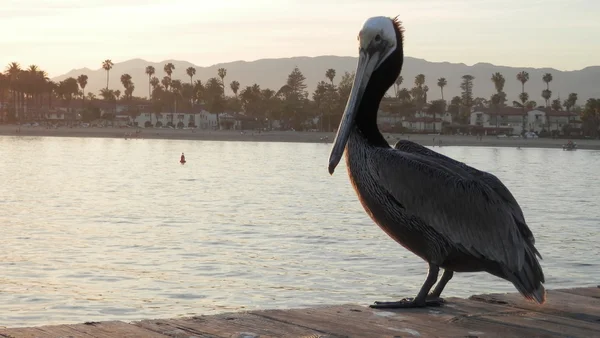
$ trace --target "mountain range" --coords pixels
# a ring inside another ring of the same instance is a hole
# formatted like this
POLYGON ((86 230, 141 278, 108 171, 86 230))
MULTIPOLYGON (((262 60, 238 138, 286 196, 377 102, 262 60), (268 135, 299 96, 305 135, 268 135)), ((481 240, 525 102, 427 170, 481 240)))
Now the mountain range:
MULTIPOLYGON (((506 79, 505 90, 509 102, 516 101, 521 90, 521 83, 515 78, 518 72, 525 71, 529 73, 530 80, 525 84, 525 91, 529 93, 530 99, 536 101, 540 105, 544 103, 541 93, 546 86, 542 79, 543 73, 550 73, 554 76, 550 86, 554 100, 559 94, 562 101, 571 93, 578 93, 578 104, 584 104, 587 98, 600 98, 600 66, 593 66, 573 71, 562 71, 550 68, 519 68, 480 63, 470 66, 462 63, 432 62, 417 58, 405 57, 402 74, 404 81, 400 88, 413 88, 414 77, 422 72, 426 77, 425 84, 429 86, 428 100, 433 100, 441 97, 440 89, 437 85, 437 78, 445 77, 448 83, 444 90, 444 98, 448 100, 454 96, 460 95, 461 77, 466 74, 474 75, 474 96, 489 98, 495 91, 494 86, 490 79, 493 73, 498 72, 502 73, 506 79)), ((326 80, 325 71, 330 68, 335 69, 337 74, 334 83, 338 82, 344 72, 354 72, 357 61, 357 57, 333 56, 319 56, 315 57, 299 57, 268 59, 262 59, 250 62, 240 61, 217 64, 207 67, 200 67, 186 61, 168 60, 157 63, 139 59, 134 59, 114 64, 109 75, 109 88, 123 90, 119 77, 125 73, 130 74, 136 87, 134 96, 148 97, 148 77, 145 73, 146 66, 154 65, 158 79, 166 75, 163 70, 164 65, 170 61, 176 66, 172 78, 190 82, 185 70, 191 66, 196 68, 195 80, 199 79, 204 83, 208 78, 217 76, 217 68, 227 68, 226 84, 236 79, 240 84, 240 90, 255 83, 262 87, 277 90, 285 83, 289 73, 297 66, 306 77, 307 90, 312 94, 319 80, 326 80)), ((100 67, 94 70, 88 68, 74 69, 51 80, 58 81, 85 74, 89 77, 86 92, 97 92, 106 86, 106 72, 100 67)), ((227 84, 225 93, 231 95, 232 91, 227 84)))

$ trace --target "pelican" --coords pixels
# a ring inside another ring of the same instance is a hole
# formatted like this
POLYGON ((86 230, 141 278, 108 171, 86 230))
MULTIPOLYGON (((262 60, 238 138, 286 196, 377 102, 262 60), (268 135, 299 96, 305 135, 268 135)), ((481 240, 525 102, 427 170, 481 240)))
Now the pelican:
POLYGON ((364 209, 376 224, 393 239, 428 263, 428 274, 416 297, 389 302, 374 302, 372 308, 405 308, 438 306, 444 303, 440 295, 455 272, 486 272, 511 282, 526 299, 543 304, 546 298, 543 272, 538 260, 542 258, 535 246, 535 238, 526 223, 520 206, 505 185, 494 175, 476 169, 410 141, 400 140, 393 149, 379 131, 376 122, 380 101, 399 75, 403 64, 403 29, 398 18, 372 17, 366 21, 358 35, 359 55, 353 86, 332 147, 328 169, 331 176, 344 153, 350 181, 364 209), (444 270, 442 277, 438 280, 440 269, 444 270))

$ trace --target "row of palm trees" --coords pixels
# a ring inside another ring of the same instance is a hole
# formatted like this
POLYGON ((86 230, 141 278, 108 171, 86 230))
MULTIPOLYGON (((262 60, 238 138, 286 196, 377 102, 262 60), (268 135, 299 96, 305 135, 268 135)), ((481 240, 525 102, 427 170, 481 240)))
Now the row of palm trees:
POLYGON ((27 68, 23 69, 17 62, 11 62, 6 68, 5 72, 0 74, 0 105, 3 111, 8 112, 9 118, 20 117, 31 110, 39 110, 43 107, 52 107, 52 103, 54 99, 63 99, 69 103, 74 98, 79 95, 80 87, 84 88, 87 83, 87 76, 83 76, 79 79, 69 78, 59 82, 50 81, 46 72, 42 70, 36 65, 31 65, 27 68))
MULTIPOLYGON (((170 61, 163 66, 164 74, 161 78, 153 65, 146 66, 145 72, 148 77, 148 97, 156 114, 167 111, 174 115, 177 111, 188 111, 198 104, 217 114, 226 110, 239 111, 244 110, 247 114, 261 118, 278 113, 280 117, 298 120, 319 116, 320 129, 332 130, 341 114, 350 90, 353 74, 345 73, 337 86, 334 82, 337 72, 333 69, 326 70, 324 80, 319 82, 310 100, 306 90, 305 79, 300 70, 296 68, 290 74, 287 83, 278 90, 262 89, 256 84, 241 89, 239 82, 234 80, 229 85, 233 94, 230 98, 225 95, 225 79, 228 73, 225 68, 218 69, 216 75, 205 82, 195 79, 196 69, 192 66, 184 70, 190 82, 171 79, 177 68, 170 61)), ((9 109, 13 116, 21 116, 26 109, 32 107, 52 106, 52 100, 59 98, 71 103, 72 98, 81 97, 85 108, 86 98, 92 103, 96 98, 95 93, 85 93, 88 77, 85 73, 76 78, 69 78, 57 83, 49 80, 46 73, 34 65, 23 70, 18 63, 14 62, 8 65, 4 74, 0 74, 0 104, 10 102, 9 109)), ((489 99, 473 97, 473 76, 467 74, 462 77, 462 95, 454 97, 447 103, 444 98, 444 89, 449 83, 443 76, 437 80, 443 103, 441 110, 451 112, 460 120, 466 118, 474 106, 486 106, 492 108, 499 108, 506 105, 506 95, 503 90, 506 80, 501 73, 495 73, 490 77, 497 91, 489 99)), ((427 94, 429 89, 425 82, 425 74, 415 76, 413 89, 400 88, 404 81, 402 75, 396 80, 394 88, 395 97, 400 103, 395 113, 408 116, 422 110, 428 105, 427 94)), ((135 85, 131 74, 121 74, 120 78, 123 90, 109 88, 109 80, 114 63, 108 58, 102 62, 102 67, 106 72, 106 87, 100 90, 100 96, 106 101, 115 102, 120 99, 134 100, 135 85)), ((556 110, 571 110, 576 104, 577 94, 572 92, 563 104, 558 98, 550 102, 552 92, 549 85, 553 79, 552 74, 548 73, 541 76, 547 87, 541 92, 546 104, 556 110)), ((529 74, 525 71, 517 73, 516 79, 522 84, 522 90, 518 101, 513 101, 513 106, 524 109, 535 107, 536 103, 530 100, 524 86, 529 80, 529 74)))
MULTIPOLYGON (((394 89, 396 98, 404 98, 408 97, 417 98, 421 98, 426 97, 429 88, 425 83, 425 74, 419 74, 415 77, 413 89, 399 89, 404 80, 400 75, 395 82, 394 89)), ((504 88, 506 80, 503 74, 497 72, 491 75, 491 80, 495 86, 496 92, 489 101, 500 102, 506 102, 506 95, 504 92, 504 88)), ((525 71, 521 71, 516 76, 516 80, 520 82, 522 86, 522 90, 519 99, 522 105, 526 107, 530 106, 533 107, 537 106, 536 101, 529 101, 529 95, 525 90, 525 85, 529 80, 529 73, 525 71)), ((550 73, 545 73, 542 77, 542 81, 546 84, 546 88, 542 91, 541 96, 545 101, 545 106, 550 107, 550 100, 552 96, 552 92, 550 89, 550 84, 553 80, 553 75, 550 73)), ((448 84, 447 78, 442 77, 437 80, 437 85, 440 89, 441 99, 444 100, 444 89, 448 84)), ((466 74, 462 78, 464 83, 472 82, 475 78, 471 75, 466 74)), ((462 95, 472 94, 472 88, 462 95)), ((571 100, 565 106, 572 107, 571 100)))

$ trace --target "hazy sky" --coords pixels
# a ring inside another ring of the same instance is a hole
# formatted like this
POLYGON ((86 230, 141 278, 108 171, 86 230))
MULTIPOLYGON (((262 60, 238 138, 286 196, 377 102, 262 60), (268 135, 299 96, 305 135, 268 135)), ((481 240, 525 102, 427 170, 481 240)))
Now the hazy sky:
POLYGON ((111 58, 115 63, 137 57, 156 62, 168 59, 186 60, 203 67, 222 62, 305 55, 355 55, 357 50, 356 35, 365 19, 374 15, 399 16, 406 28, 405 49, 406 55, 433 61, 463 62, 470 65, 479 62, 511 66, 553 67, 562 70, 573 70, 600 64, 600 1, 592 0, 304 0, 0 0, 0 66, 16 61, 23 65, 37 64, 54 76, 80 67, 99 68, 103 59, 111 58))

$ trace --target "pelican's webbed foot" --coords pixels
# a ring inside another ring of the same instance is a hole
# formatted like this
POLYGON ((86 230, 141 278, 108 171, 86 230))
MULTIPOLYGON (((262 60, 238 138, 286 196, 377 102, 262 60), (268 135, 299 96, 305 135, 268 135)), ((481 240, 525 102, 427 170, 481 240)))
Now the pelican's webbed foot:
POLYGON ((405 298, 399 301, 389 302, 381 302, 377 301, 372 305, 370 305, 371 308, 380 309, 392 309, 413 308, 434 307, 438 307, 445 303, 444 299, 437 297, 429 297, 426 299, 421 301, 411 298, 405 298))

